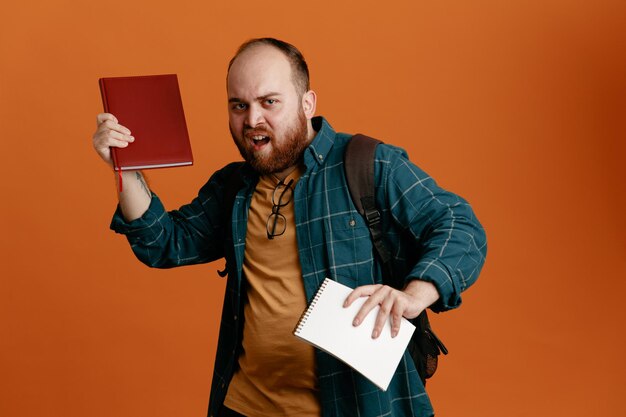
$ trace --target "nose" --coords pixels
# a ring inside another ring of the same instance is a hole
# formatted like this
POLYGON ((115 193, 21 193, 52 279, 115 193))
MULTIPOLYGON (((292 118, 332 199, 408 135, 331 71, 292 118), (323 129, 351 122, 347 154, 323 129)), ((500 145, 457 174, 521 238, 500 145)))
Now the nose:
POLYGON ((251 104, 246 114, 245 122, 248 126, 253 128, 264 122, 264 119, 262 110, 259 105, 251 104))

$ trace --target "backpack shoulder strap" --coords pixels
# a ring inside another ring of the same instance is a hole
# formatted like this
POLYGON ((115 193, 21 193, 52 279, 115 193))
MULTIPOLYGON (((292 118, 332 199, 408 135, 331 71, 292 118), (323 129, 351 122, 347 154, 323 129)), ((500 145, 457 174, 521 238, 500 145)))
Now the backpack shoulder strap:
POLYGON ((369 229, 376 252, 383 266, 383 270, 387 278, 391 278, 391 253, 383 238, 381 215, 376 205, 375 193, 374 164, 376 147, 383 142, 362 134, 357 134, 352 137, 347 146, 344 155, 344 167, 348 188, 354 204, 359 212, 364 218, 369 229))

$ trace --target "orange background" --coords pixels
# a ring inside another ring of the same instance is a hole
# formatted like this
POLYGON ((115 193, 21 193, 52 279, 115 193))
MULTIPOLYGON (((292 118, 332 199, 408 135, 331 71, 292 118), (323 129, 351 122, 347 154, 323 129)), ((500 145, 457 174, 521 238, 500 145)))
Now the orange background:
POLYGON ((391 1, 243 2, 115 0, 103 3, 64 0, 5 3, 0 31, 1 222, 0 341, 0 416, 205 416, 224 286, 216 272, 223 262, 164 271, 148 269, 135 260, 124 238, 107 230, 115 202, 113 175, 91 149, 91 137, 101 105, 97 81, 102 76, 178 73, 196 162, 193 167, 148 172, 151 184, 171 209, 191 199, 213 170, 238 157, 227 130, 225 65, 239 44, 250 37, 273 36, 293 42, 306 55, 319 99, 318 113, 326 116, 338 131, 367 133, 406 148, 413 159, 447 188, 468 198, 489 233, 488 262, 478 283, 465 294, 463 308, 434 318, 435 326, 451 351, 428 388, 439 416, 626 416, 625 315, 621 300, 626 288, 625 154, 626 106, 626 5, 623 1, 391 1))

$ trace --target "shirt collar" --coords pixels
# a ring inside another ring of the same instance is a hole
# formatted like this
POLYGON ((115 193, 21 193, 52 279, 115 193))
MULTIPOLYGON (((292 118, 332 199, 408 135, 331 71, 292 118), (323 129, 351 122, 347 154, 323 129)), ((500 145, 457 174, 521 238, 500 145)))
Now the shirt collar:
POLYGON ((321 116, 317 116, 312 119, 312 124, 315 131, 317 132, 311 143, 305 151, 304 158, 304 162, 307 167, 311 167, 315 161, 319 166, 324 163, 327 155, 333 147, 336 134, 334 130, 326 120, 326 119, 321 116))

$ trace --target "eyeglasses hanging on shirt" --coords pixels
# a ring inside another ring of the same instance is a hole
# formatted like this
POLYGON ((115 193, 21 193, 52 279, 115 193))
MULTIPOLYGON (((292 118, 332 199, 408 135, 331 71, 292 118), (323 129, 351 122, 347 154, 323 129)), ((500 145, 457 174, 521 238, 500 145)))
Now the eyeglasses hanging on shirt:
POLYGON ((285 233, 287 221, 284 215, 279 212, 281 208, 286 206, 291 200, 293 195, 293 191, 291 187, 294 181, 293 179, 290 179, 286 185, 282 179, 276 186, 272 195, 272 205, 273 203, 272 211, 268 217, 266 226, 268 239, 272 239, 285 233))

